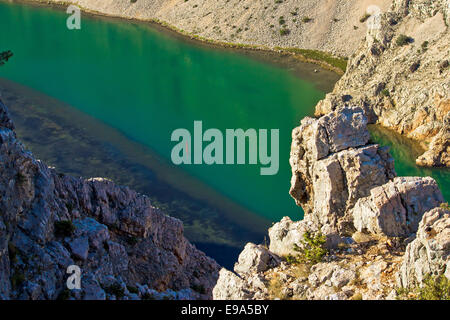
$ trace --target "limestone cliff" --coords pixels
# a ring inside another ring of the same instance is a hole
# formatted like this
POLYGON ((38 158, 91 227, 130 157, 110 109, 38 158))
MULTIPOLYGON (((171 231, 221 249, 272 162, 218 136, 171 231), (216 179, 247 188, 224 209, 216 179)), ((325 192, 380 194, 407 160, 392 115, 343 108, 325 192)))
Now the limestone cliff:
POLYGON ((334 111, 318 119, 306 118, 301 121, 300 127, 294 129, 290 161, 292 169, 291 194, 295 201, 305 209, 304 220, 294 222, 287 216, 269 229, 270 247, 247 244, 234 268, 235 273, 222 269, 213 293, 215 299, 367 299, 393 299, 398 297, 398 288, 419 286, 427 274, 448 276, 450 256, 449 211, 443 204, 444 199, 435 181, 427 177, 396 177, 392 159, 386 149, 370 143, 367 128, 368 119, 362 108, 341 106, 334 111), (321 234, 324 238, 322 245, 315 237, 321 234))
POLYGON ((99 178, 84 180, 59 173, 33 157, 18 140, 5 106, 0 101, 0 299, 55 299, 59 297, 77 299, 181 299, 209 298, 218 275, 218 266, 216 262, 190 244, 184 236, 182 222, 166 215, 154 208, 147 197, 125 187, 117 186, 113 182, 99 178), (66 287, 66 268, 71 265, 80 266, 82 273, 81 290, 68 291, 66 287))
POLYGON ((323 115, 343 104, 360 106, 365 109, 371 122, 377 122, 406 136, 421 142, 426 152, 416 160, 417 164, 425 166, 450 166, 450 70, 449 66, 450 46, 449 24, 450 20, 450 3, 445 0, 430 1, 422 0, 397 0, 393 2, 392 10, 381 15, 379 25, 368 31, 365 39, 350 59, 346 72, 336 85, 334 91, 316 106, 316 115, 323 115))

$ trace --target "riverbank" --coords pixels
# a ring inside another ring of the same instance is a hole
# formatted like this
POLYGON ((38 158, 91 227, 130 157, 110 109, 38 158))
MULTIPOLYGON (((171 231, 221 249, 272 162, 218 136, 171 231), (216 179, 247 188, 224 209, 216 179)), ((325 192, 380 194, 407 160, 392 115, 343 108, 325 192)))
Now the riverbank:
MULTIPOLYGON (((155 18, 140 18, 108 13, 90 8, 81 4, 75 4, 82 10, 84 14, 120 19, 124 19, 135 22, 147 23, 163 32, 169 33, 175 37, 181 38, 185 41, 192 41, 199 45, 214 47, 219 47, 224 49, 237 50, 254 56, 255 58, 273 62, 276 58, 271 54, 280 55, 290 55, 295 59, 303 62, 315 64, 324 69, 332 71, 340 75, 344 74, 346 67, 348 58, 343 55, 339 55, 316 49, 306 49, 278 46, 275 42, 271 45, 263 44, 254 44, 235 42, 230 42, 218 39, 210 38, 196 34, 180 28, 163 20, 155 18), (270 55, 268 59, 263 56, 270 55)), ((15 0, 12 2, 21 3, 25 3, 31 5, 50 6, 62 10, 66 10, 67 6, 75 2, 69 1, 53 1, 31 0, 15 0)))

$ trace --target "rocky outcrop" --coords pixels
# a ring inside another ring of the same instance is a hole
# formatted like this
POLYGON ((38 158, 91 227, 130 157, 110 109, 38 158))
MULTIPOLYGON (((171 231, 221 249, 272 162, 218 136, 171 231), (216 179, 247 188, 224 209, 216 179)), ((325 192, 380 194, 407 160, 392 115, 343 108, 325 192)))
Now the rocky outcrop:
POLYGON ((304 209, 304 220, 294 222, 287 216, 269 229, 270 244, 269 249, 249 243, 241 254, 233 272, 223 269, 213 293, 214 299, 305 299, 320 300, 377 299, 397 299, 398 277, 410 278, 418 272, 422 275, 439 270, 448 263, 450 236, 447 226, 448 214, 442 215, 442 209, 433 209, 440 206, 444 200, 433 178, 407 177, 395 177, 393 162, 388 150, 370 142, 366 126, 368 119, 363 108, 343 105, 319 119, 307 118, 303 119, 300 126, 294 129, 290 161, 292 168, 291 195, 304 209), (318 260, 307 260, 306 249, 315 253, 320 246, 328 249, 328 254, 318 260), (307 239, 319 232, 326 236, 326 242, 313 249, 307 239), (425 244, 420 241, 424 228, 437 237, 425 244), (406 244, 412 240, 418 227, 417 240, 409 244, 404 260, 406 244), (267 261, 279 262, 272 264, 267 261))
POLYGON ((292 176, 290 193, 298 205, 302 206, 305 212, 305 221, 310 221, 323 233, 329 235, 340 233, 344 233, 352 219, 348 213, 359 198, 367 196, 373 187, 386 183, 395 176, 392 159, 386 149, 374 144, 368 144, 369 136, 367 129, 367 118, 361 108, 353 108, 347 107, 331 113, 318 119, 306 118, 301 121, 301 126, 293 130, 290 162, 292 170, 292 176))
POLYGON ((376 234, 383 234, 392 237, 407 237, 416 231, 424 213, 429 210, 438 206, 445 201, 435 181, 431 178, 409 177, 398 177, 393 180, 383 185, 370 190, 370 196, 359 199, 352 211, 354 225, 358 231, 364 231, 376 234))
POLYGON ((59 173, 34 158, 17 139, 5 106, 0 102, 0 299, 54 299, 60 297, 82 299, 136 299, 153 297, 192 298, 208 298, 217 279, 219 267, 216 262, 195 248, 183 235, 182 221, 167 216, 151 205, 149 198, 125 187, 117 186, 113 182, 99 178, 84 180, 59 173), (80 267, 82 272, 81 289, 68 292, 66 288, 66 268, 72 265, 80 267))
POLYGON ((370 122, 376 122, 422 143, 425 153, 417 159, 417 164, 425 166, 450 166, 450 130, 450 70, 449 65, 450 47, 449 22, 450 18, 448 1, 442 0, 431 1, 423 0, 400 0, 393 3, 392 10, 381 15, 378 24, 368 31, 365 40, 351 57, 346 72, 336 85, 333 92, 316 106, 316 115, 323 115, 346 104, 362 107, 366 112, 370 122))
POLYGON ((400 270, 398 278, 400 285, 406 288, 414 287, 422 282, 428 274, 437 275, 444 274, 450 280, 450 209, 444 208, 436 208, 425 213, 419 227, 415 238, 407 247, 400 270))

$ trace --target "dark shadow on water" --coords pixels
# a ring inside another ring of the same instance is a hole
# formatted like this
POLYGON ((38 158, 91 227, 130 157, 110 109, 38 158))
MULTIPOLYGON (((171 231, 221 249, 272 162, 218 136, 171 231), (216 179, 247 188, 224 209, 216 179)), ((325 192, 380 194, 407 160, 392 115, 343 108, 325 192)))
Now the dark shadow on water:
MULTIPOLYGON (((75 176, 87 177, 106 177, 121 185, 126 185, 150 197, 153 204, 161 209, 167 214, 183 221, 186 237, 192 242, 197 244, 205 253, 218 261, 222 265, 230 266, 235 262, 239 253, 248 241, 262 243, 270 222, 240 209, 226 199, 219 199, 214 194, 209 195, 216 201, 217 207, 195 198, 160 179, 157 175, 168 168, 156 166, 156 161, 146 148, 129 140, 97 121, 76 111, 56 100, 24 87, 0 78, 0 97, 8 108, 15 125, 18 137, 35 156, 50 166, 54 166, 58 171, 75 176), (222 209, 228 205, 242 215, 242 223, 228 216, 222 209), (254 224, 252 228, 245 226, 254 224)), ((182 179, 183 175, 176 175, 178 179, 182 179)))
POLYGON ((233 270, 234 264, 238 259, 238 257, 241 252, 243 248, 238 248, 225 245, 220 245, 213 243, 194 243, 196 247, 204 252, 209 252, 209 256, 215 257, 215 260, 222 266, 229 270, 233 270))

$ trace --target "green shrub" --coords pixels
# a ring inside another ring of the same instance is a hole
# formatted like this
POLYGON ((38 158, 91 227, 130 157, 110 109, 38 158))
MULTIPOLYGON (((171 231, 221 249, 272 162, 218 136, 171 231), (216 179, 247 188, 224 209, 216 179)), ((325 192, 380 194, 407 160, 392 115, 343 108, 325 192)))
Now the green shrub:
POLYGON ((290 30, 286 28, 281 28, 280 31, 279 30, 281 36, 284 36, 289 34, 290 32, 290 30))
POLYGON ((73 223, 70 221, 56 221, 54 224, 54 230, 55 236, 60 237, 70 237, 73 233, 75 231, 75 227, 73 223))
POLYGON ((344 72, 346 71, 348 61, 344 58, 334 56, 329 53, 317 50, 306 49, 292 48, 287 48, 285 49, 281 49, 286 51, 301 55, 307 59, 318 61, 322 61, 326 63, 331 66, 341 70, 344 72))
POLYGON ((326 242, 326 236, 320 233, 313 235, 309 232, 305 232, 301 241, 301 246, 294 245, 294 250, 300 253, 298 260, 300 262, 307 263, 311 265, 321 262, 323 258, 328 252, 328 251, 324 246, 326 242))
POLYGON ((432 277, 434 276, 429 275, 424 279, 422 287, 418 289, 418 300, 450 300, 450 282, 447 277, 442 274, 439 276, 432 277))
POLYGON ((312 21, 312 18, 310 18, 306 16, 302 18, 302 22, 304 23, 308 23, 308 22, 312 21))
POLYGON ((410 37, 403 34, 402 34, 397 37, 396 42, 397 46, 403 46, 408 44, 412 42, 413 39, 410 37))
POLYGON ((390 93, 388 89, 383 89, 381 92, 382 95, 386 97, 389 97, 390 95, 390 93))
POLYGON ((284 25, 286 22, 283 16, 280 16, 279 19, 279 23, 280 25, 284 25))
POLYGON ((425 51, 428 49, 429 42, 428 41, 424 41, 421 46, 422 50, 425 51))
POLYGON ((423 280, 422 286, 418 286, 414 288, 405 288, 401 287, 397 289, 397 299, 418 300, 450 300, 450 281, 442 274, 438 276, 433 276, 429 273, 423 280))
POLYGON ((360 19, 359 21, 362 23, 366 22, 371 16, 371 14, 367 13, 365 13, 360 19))

